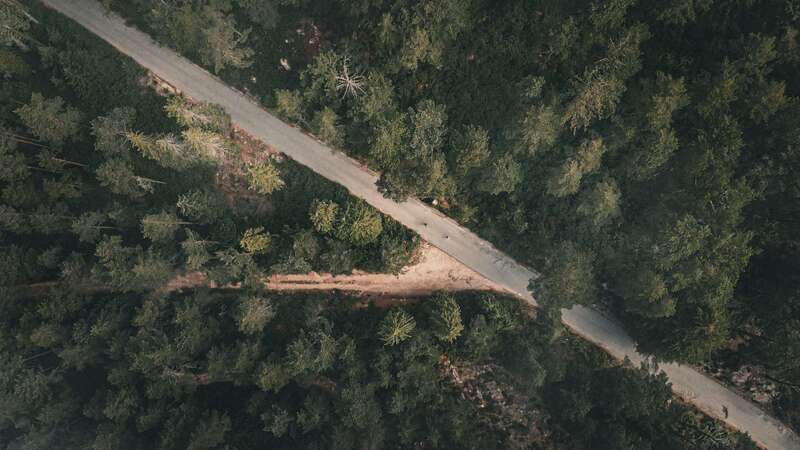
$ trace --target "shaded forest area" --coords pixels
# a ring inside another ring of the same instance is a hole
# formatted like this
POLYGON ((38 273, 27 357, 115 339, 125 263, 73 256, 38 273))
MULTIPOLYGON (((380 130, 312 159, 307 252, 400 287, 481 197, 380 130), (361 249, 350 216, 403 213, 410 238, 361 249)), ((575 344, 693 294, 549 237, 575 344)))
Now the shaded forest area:
POLYGON ((393 198, 415 196, 433 201, 448 214, 546 275, 532 288, 539 302, 552 311, 575 304, 603 303, 624 320, 643 351, 663 359, 698 364, 712 362, 733 371, 743 365, 756 365, 773 388, 779 415, 797 426, 800 397, 800 333, 798 224, 800 220, 800 104, 798 98, 800 7, 792 0, 725 2, 712 0, 608 1, 371 0, 318 2, 303 0, 132 1, 105 2, 159 39, 262 100, 286 120, 302 125, 319 137, 382 172, 380 186, 393 198))
POLYGON ((201 289, 182 293, 124 293, 89 295, 54 290, 43 297, 0 303, 0 441, 12 448, 118 449, 311 448, 327 449, 380 448, 458 448, 471 449, 548 448, 757 449, 745 435, 731 432, 674 400, 665 379, 646 370, 620 367, 600 351, 564 332, 555 322, 531 320, 516 300, 496 298, 490 294, 439 295, 411 307, 388 309, 353 307, 360 300, 330 295, 286 296, 266 292, 201 289))
POLYGON ((439 296, 406 309, 352 309, 347 298, 332 296, 279 296, 254 289, 263 273, 400 269, 415 251, 416 236, 292 161, 269 157, 243 162, 225 114, 215 107, 152 93, 143 70, 71 22, 31 1, 0 0, 0 121, 0 265, 0 441, 12 448, 251 448, 268 442, 278 448, 428 447, 451 448, 755 448, 745 436, 731 433, 675 401, 662 376, 613 364, 603 353, 567 335, 551 313, 576 302, 608 300, 633 326, 645 349, 667 359, 701 362, 717 356, 729 364, 759 364, 778 387, 776 405, 783 418, 798 423, 798 370, 797 244, 790 225, 797 216, 797 131, 793 77, 797 16, 788 4, 720 6, 710 1, 656 4, 560 2, 406 1, 309 2, 286 0, 104 1, 153 34, 274 107, 276 112, 381 169, 387 195, 435 198, 444 210, 547 274, 537 291, 546 310, 535 322, 513 301, 485 296, 439 296), (203 269, 217 284, 244 283, 242 291, 206 290, 168 293, 161 289, 174 273, 203 269), (659 157, 644 153, 654 136, 667 136, 659 157), (719 352, 733 337, 741 340, 738 350, 719 352), (759 106, 758 99, 766 85, 774 95, 759 106), (694 42, 711 25, 713 39, 694 42))

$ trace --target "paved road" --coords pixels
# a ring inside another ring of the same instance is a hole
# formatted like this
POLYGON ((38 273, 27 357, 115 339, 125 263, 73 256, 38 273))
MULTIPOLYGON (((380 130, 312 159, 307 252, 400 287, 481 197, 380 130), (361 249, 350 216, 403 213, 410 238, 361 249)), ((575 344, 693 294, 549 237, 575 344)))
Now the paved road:
MULTIPOLYGON (((375 187, 376 176, 367 172, 344 154, 334 151, 297 129, 282 122, 240 93, 174 52, 155 43, 145 34, 127 26, 116 16, 107 14, 95 0, 39 0, 71 18, 191 97, 221 105, 230 113, 233 121, 250 133, 323 176, 346 187, 349 191, 418 233, 425 239, 479 273, 534 305, 536 301, 527 290, 528 280, 539 275, 516 262, 473 233, 419 201, 414 200, 398 203, 383 197, 375 187)), ((707 413, 722 419, 731 426, 750 433, 754 440, 770 449, 800 449, 800 440, 778 422, 738 395, 691 368, 678 365, 662 365, 676 393, 707 413), (728 407, 728 418, 722 418, 722 406, 728 407)), ((619 359, 627 357, 637 366, 644 357, 635 351, 635 344, 619 326, 595 311, 583 306, 563 311, 563 321, 572 330, 619 359)))

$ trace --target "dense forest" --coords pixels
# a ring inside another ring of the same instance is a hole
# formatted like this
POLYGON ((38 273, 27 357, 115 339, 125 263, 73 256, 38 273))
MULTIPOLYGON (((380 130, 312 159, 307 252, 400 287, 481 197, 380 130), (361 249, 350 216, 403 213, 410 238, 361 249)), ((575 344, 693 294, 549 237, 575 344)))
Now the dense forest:
POLYGON ((416 247, 417 237, 332 183, 283 158, 241 148, 226 113, 211 105, 195 104, 180 96, 161 97, 146 85, 145 72, 110 49, 77 32, 78 27, 57 16, 46 16, 35 29, 36 51, 18 52, 4 47, 0 148, 2 161, 0 220, 4 248, 2 285, 11 287, 61 280, 79 284, 109 287, 122 292, 151 289, 183 271, 204 271, 217 286, 234 283, 257 284, 265 274, 321 270, 344 274, 357 267, 369 270, 395 272, 408 263, 416 247))
POLYGON ((104 0, 104 4, 298 125, 381 172, 380 187, 391 198, 421 197, 545 275, 530 287, 544 308, 536 321, 514 301, 485 295, 437 296, 406 307, 362 309, 341 296, 279 296, 260 290, 263 277, 272 273, 363 270, 397 272, 412 259, 419 238, 335 185, 281 156, 251 147, 220 108, 154 92, 146 72, 71 22, 32 1, 0 0, 0 417, 0 443, 13 448, 248 448, 268 444, 277 448, 755 448, 746 437, 726 430, 673 399, 657 370, 613 364, 605 355, 570 336, 555 319, 561 307, 601 303, 622 318, 642 349, 665 361, 757 367, 773 389, 773 408, 788 424, 800 427, 800 249, 797 230, 800 219, 800 84, 800 7, 794 1, 634 0, 588 1, 393 0, 104 0), (186 272, 203 272, 209 284, 181 290, 169 281, 186 272))
POLYGON ((110 1, 106 4, 169 45, 273 107, 276 113, 382 172, 380 186, 389 197, 422 197, 546 276, 531 287, 539 303, 554 311, 576 304, 603 304, 621 317, 643 351, 665 359, 696 364, 721 359, 726 366, 758 365, 779 392, 781 414, 797 424, 800 379, 798 322, 800 318, 800 249, 797 230, 800 219, 800 112, 798 74, 800 59, 800 6, 792 0, 725 2, 712 0, 606 1, 373 0, 316 2, 306 0, 110 1))
POLYGON ((0 346, 0 441, 15 449, 110 449, 317 448, 321 449, 388 448, 461 448, 482 449, 537 448, 757 449, 745 435, 733 434, 674 400, 662 375, 613 365, 602 352, 552 328, 547 321, 531 321, 518 302, 485 294, 458 297, 443 295, 421 300, 417 305, 382 310, 336 296, 280 296, 270 292, 198 289, 190 292, 87 295, 64 290, 14 304, 2 302, 0 346))

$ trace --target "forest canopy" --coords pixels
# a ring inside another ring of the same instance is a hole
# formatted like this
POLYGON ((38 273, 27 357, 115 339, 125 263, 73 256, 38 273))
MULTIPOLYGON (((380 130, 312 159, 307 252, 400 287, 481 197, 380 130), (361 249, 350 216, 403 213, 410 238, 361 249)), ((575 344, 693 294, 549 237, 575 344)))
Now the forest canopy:
POLYGON ((768 388, 770 408, 791 426, 800 425, 800 248, 796 226, 800 218, 800 114, 798 74, 800 55, 800 8, 791 0, 756 2, 610 0, 606 1, 376 0, 103 0, 104 5, 268 106, 279 116, 379 171, 381 192, 394 199, 422 198, 544 275, 530 285, 543 310, 535 322, 517 305, 494 297, 437 295, 412 306, 360 311, 338 296, 276 298, 261 290, 263 278, 274 273, 375 271, 397 273, 413 258, 419 237, 349 193, 280 155, 247 148, 220 107, 154 93, 148 73, 73 23, 35 2, 0 1, 0 354, 0 441, 27 448, 122 448, 247 448, 266 441, 278 447, 375 448, 395 443, 446 448, 752 448, 752 443, 674 401, 664 378, 652 368, 621 367, 567 334, 553 318, 575 304, 598 305, 619 316, 644 352, 661 360, 753 370, 768 388), (202 273, 209 286, 238 288, 233 292, 194 285, 181 292, 170 283, 186 273, 202 273), (487 385, 502 395, 485 404, 487 385))
MULTIPOLYGON (((428 2, 400 1, 178 2, 169 14, 178 14, 190 4, 216 8, 241 29, 261 29, 255 40, 275 44, 287 20, 303 24, 282 49, 291 71, 262 63, 221 71, 224 78, 260 96, 285 119, 299 124, 382 172, 379 185, 388 196, 437 199, 444 211, 534 267, 570 270, 578 283, 608 287, 602 294, 629 326, 643 350, 667 360, 700 362, 722 348, 741 326, 735 310, 756 300, 743 298, 745 276, 754 264, 798 248, 790 231, 797 211, 796 184, 789 179, 798 159, 797 105, 798 15, 792 1, 730 3, 710 1, 657 2, 629 0, 593 2, 446 0, 428 2), (268 73, 269 65, 281 80, 277 87, 246 82, 245 74, 268 73), (560 250, 571 248, 571 261, 560 250)), ((161 21, 156 1, 141 0, 125 7, 109 2, 170 45, 182 48, 165 36, 175 30, 161 21)), ((602 301, 598 296, 545 289, 533 294, 557 308, 602 301)))
MULTIPOLYGON (((227 67, 219 72, 225 80, 262 99, 279 114, 381 172, 380 189, 397 199, 414 196, 433 201, 444 211, 545 276, 532 286, 535 298, 553 311, 576 304, 603 304, 623 320, 643 351, 664 359, 698 364, 721 357, 730 342, 746 340, 746 361, 765 367, 783 397, 797 399, 798 369, 777 362, 776 341, 797 349, 800 342, 782 332, 798 319, 798 220, 800 187, 796 182, 800 146, 797 67, 800 60, 800 13, 795 1, 785 0, 758 2, 613 0, 603 1, 378 0, 317 2, 297 0, 176 2, 216 7, 242 30, 255 29, 244 43, 259 55, 248 68, 227 67)), ((158 37, 170 32, 154 15, 156 0, 111 1, 107 3, 158 37)))

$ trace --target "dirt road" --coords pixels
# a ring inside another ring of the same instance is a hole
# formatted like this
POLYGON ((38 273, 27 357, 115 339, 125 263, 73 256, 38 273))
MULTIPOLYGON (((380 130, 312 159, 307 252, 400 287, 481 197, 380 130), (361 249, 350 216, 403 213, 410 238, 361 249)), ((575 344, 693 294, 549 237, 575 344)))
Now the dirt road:
POLYGON ((437 248, 424 243, 417 263, 406 267, 398 275, 366 273, 357 271, 350 275, 312 274, 297 274, 273 275, 265 280, 266 288, 272 291, 316 291, 337 290, 370 296, 405 297, 414 297, 427 295, 440 291, 490 291, 506 293, 504 289, 463 265, 437 248))
MULTIPOLYGON (((45 4, 71 18, 188 95, 198 100, 219 104, 229 112, 234 122, 253 136, 269 144, 293 159, 327 178, 344 186, 352 193, 421 235, 424 239, 490 280, 535 306, 536 302, 527 289, 529 280, 539 275, 516 262, 473 233, 418 200, 399 203, 383 197, 375 186, 376 176, 363 170, 356 162, 281 121, 239 92, 229 87, 206 71, 170 50, 159 46, 147 35, 126 25, 119 17, 107 14, 99 3, 93 0, 40 0, 45 4)), ((800 441, 796 435, 748 401, 693 368, 677 365, 662 365, 676 393, 705 412, 718 418, 733 427, 749 433, 761 445, 774 449, 800 449, 800 441), (723 417, 722 407, 727 407, 727 417, 723 417)), ((635 343, 616 323, 590 308, 576 307, 563 313, 563 321, 576 333, 604 349, 617 359, 629 358, 637 365, 644 357, 635 350, 635 343)))

